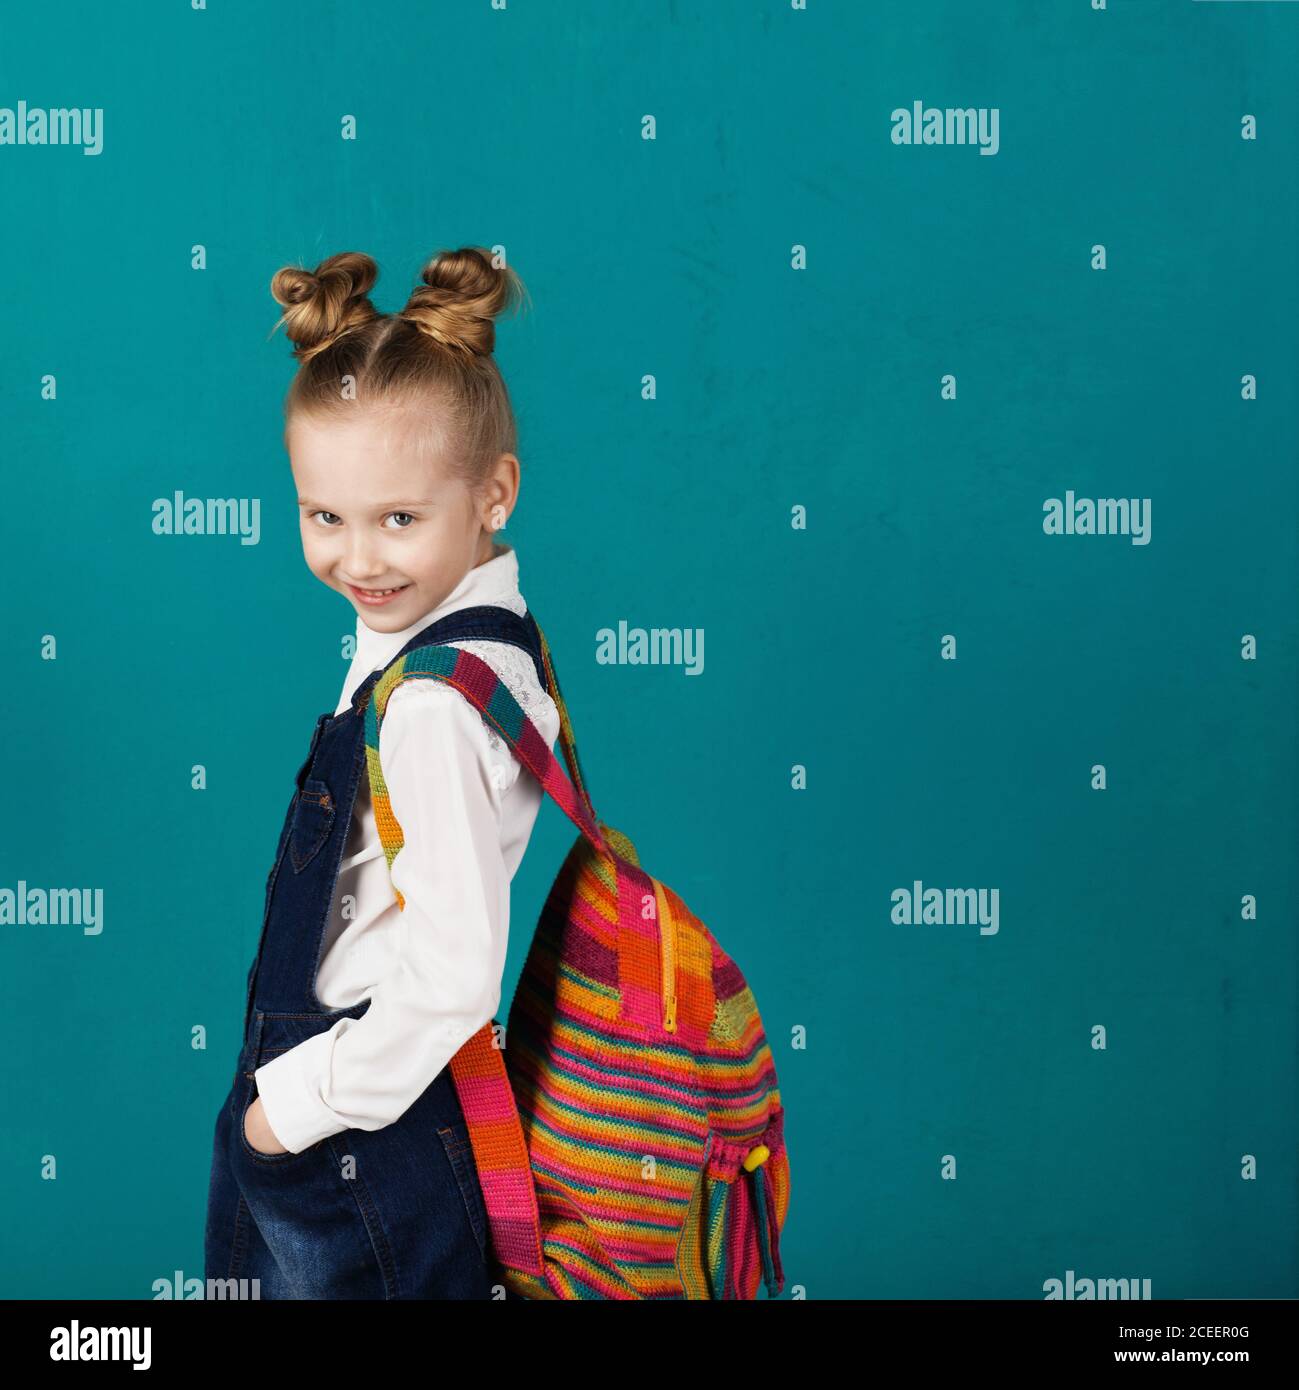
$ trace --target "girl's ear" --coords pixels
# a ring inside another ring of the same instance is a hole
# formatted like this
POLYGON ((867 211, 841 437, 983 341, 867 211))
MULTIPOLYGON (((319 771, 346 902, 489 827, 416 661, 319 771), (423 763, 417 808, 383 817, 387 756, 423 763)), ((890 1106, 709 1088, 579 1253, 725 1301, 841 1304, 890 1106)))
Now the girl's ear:
POLYGON ((519 462, 516 456, 510 453, 503 453, 498 459, 494 468, 477 490, 475 505, 484 529, 490 532, 503 528, 516 503, 519 485, 519 462))

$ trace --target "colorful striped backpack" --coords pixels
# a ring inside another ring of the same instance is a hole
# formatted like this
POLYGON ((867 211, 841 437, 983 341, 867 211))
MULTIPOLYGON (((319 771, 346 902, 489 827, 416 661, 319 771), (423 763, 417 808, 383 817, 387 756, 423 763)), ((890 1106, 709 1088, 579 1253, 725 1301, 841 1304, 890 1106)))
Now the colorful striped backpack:
POLYGON ((495 1261, 508 1292, 524 1299, 753 1299, 761 1281, 772 1298, 785 1287, 778 1244, 791 1190, 781 1100, 773 1059, 752 994, 738 966, 671 888, 643 870, 630 839, 597 819, 582 776, 572 729, 544 637, 529 613, 540 646, 549 692, 560 714, 562 750, 571 781, 493 668, 469 651, 435 643, 405 653, 376 682, 365 712, 366 756, 375 818, 389 866, 403 844, 378 761, 379 732, 389 696, 404 679, 436 679, 455 687, 502 737, 581 832, 553 882, 528 953, 501 1042, 496 1021, 486 1024, 456 1054, 450 1064, 480 1179, 495 1261))

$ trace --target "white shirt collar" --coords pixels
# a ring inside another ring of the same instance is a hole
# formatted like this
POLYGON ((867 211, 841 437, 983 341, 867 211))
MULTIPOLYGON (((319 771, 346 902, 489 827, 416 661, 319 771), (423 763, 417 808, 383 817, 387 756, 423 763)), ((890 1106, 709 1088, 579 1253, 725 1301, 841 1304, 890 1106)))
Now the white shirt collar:
POLYGON ((409 640, 427 626, 452 612, 479 605, 498 605, 524 616, 527 610, 519 590, 518 558, 512 546, 494 541, 492 558, 470 569, 452 591, 437 605, 403 629, 390 633, 373 631, 357 614, 356 625, 356 649, 337 709, 338 713, 346 709, 355 691, 372 671, 386 666, 409 640))

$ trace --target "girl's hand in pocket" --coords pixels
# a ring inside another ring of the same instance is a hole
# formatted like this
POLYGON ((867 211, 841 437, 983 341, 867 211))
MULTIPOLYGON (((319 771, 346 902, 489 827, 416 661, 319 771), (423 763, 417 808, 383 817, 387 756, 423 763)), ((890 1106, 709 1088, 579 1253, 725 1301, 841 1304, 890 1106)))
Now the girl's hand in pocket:
POLYGON ((255 1151, 268 1155, 288 1153, 287 1148, 279 1142, 265 1116, 260 1094, 247 1109, 244 1120, 244 1136, 246 1141, 255 1151))

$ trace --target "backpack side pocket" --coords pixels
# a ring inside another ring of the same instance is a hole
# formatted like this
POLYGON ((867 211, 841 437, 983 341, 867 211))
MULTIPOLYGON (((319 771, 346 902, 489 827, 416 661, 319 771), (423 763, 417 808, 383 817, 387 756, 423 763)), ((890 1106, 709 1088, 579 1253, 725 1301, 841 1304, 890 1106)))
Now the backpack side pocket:
POLYGON ((783 1111, 776 1110, 757 1139, 734 1141, 710 1131, 704 1161, 687 1212, 675 1255, 684 1299, 755 1299, 760 1283, 773 1299, 785 1288, 779 1241, 788 1201, 789 1167, 782 1134, 783 1111))

